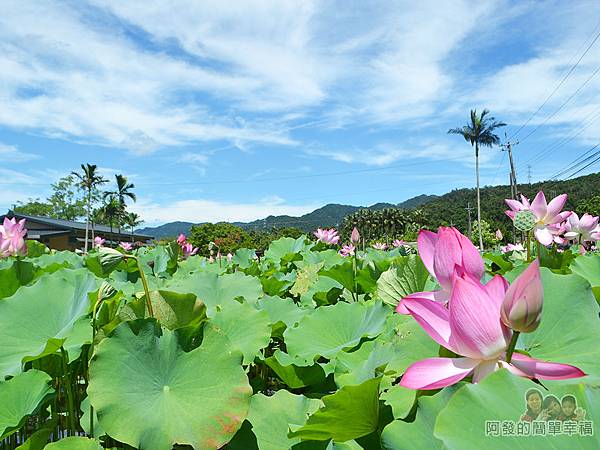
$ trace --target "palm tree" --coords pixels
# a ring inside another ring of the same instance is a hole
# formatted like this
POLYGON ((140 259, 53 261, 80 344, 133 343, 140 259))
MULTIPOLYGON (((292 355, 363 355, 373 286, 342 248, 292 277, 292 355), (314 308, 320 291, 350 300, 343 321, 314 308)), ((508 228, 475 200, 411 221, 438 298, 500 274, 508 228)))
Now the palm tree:
POLYGON ((126 201, 125 203, 126 198, 132 199, 134 203, 137 199, 135 193, 132 192, 132 189, 136 186, 132 183, 128 183, 127 179, 123 174, 118 174, 114 177, 116 178, 117 188, 115 191, 110 191, 105 193, 105 197, 109 197, 116 200, 120 206, 119 210, 115 212, 114 216, 118 218, 118 231, 120 235, 121 229, 121 218, 125 215, 126 201))
POLYGON ((78 183, 79 187, 86 191, 87 201, 86 227, 85 236, 85 243, 84 252, 87 253, 88 249, 90 221, 91 217, 92 199, 93 191, 101 185, 109 182, 107 180, 97 173, 97 166, 89 163, 85 165, 81 163, 82 173, 75 172, 71 172, 79 181, 78 183))
POLYGON ((506 125, 505 123, 497 122, 494 117, 486 117, 490 113, 486 108, 478 115, 477 110, 473 108, 470 112, 471 122, 461 128, 455 128, 447 130, 449 134, 457 134, 462 135, 465 140, 469 142, 475 147, 476 169, 477 214, 477 218, 479 234, 480 250, 483 251, 483 242, 481 228, 480 182, 479 181, 479 146, 491 147, 499 144, 500 140, 498 136, 493 133, 495 129, 506 125))
POLYGON ((135 213, 131 212, 125 214, 125 223, 130 227, 131 231, 131 242, 135 241, 134 240, 134 228, 140 225, 143 221, 139 215, 135 213))
MULTIPOLYGON (((122 214, 122 206, 118 200, 115 196, 109 196, 108 201, 103 207, 103 215, 106 221, 108 221, 110 228, 111 238, 114 242, 113 229, 113 225, 115 220, 119 221, 122 214)), ((119 235, 120 233, 120 224, 119 226, 119 235)))

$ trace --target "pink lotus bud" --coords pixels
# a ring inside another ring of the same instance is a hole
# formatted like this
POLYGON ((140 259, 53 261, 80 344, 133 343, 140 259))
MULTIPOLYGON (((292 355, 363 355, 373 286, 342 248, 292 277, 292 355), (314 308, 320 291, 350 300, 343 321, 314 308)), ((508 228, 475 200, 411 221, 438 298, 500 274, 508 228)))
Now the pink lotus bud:
POLYGON ((495 233, 496 239, 500 241, 503 239, 503 235, 501 231, 498 228, 495 233))
POLYGON ((360 235, 358 230, 355 226, 352 231, 350 239, 353 244, 357 244, 358 243, 360 239, 360 235))
POLYGON ((227 259, 230 263, 232 261, 233 255, 230 253, 228 253, 227 255, 227 259))
POLYGON ((501 319, 504 324, 516 331, 523 332, 532 332, 536 330, 540 322, 543 303, 543 289, 539 267, 539 261, 535 260, 509 287, 504 297, 501 307, 501 319))

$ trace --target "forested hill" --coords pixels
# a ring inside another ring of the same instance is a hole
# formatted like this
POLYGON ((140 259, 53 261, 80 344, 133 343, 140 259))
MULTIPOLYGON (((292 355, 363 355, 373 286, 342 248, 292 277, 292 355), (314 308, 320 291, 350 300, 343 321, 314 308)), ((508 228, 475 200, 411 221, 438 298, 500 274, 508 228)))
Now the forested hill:
MULTIPOLYGON (((519 192, 531 199, 536 195, 538 191, 543 190, 549 202, 556 195, 568 193, 568 199, 565 209, 574 211, 579 203, 600 194, 600 173, 592 174, 564 181, 550 181, 528 184, 522 184, 518 185, 519 192)), ((463 230, 467 230, 468 214, 466 209, 469 202, 472 208, 476 208, 476 190, 472 188, 454 190, 422 206, 423 210, 432 224, 452 224, 463 230)), ((503 212, 508 209, 503 199, 510 198, 510 189, 508 185, 501 186, 487 186, 481 189, 481 200, 482 218, 490 224, 493 229, 499 229, 507 230, 510 226, 510 220, 503 212)), ((476 220, 476 210, 472 209, 472 219, 476 220)))
MULTIPOLYGON (((284 216, 271 216, 248 223, 233 223, 247 230, 266 231, 276 228, 295 227, 307 232, 312 231, 319 227, 341 226, 344 217, 362 209, 380 210, 386 208, 397 208, 408 209, 421 208, 425 214, 428 223, 435 227, 440 224, 454 225, 463 231, 467 230, 468 215, 466 208, 469 202, 472 208, 472 221, 476 220, 476 192, 473 187, 454 190, 441 196, 429 195, 421 195, 398 204, 379 203, 366 207, 336 204, 329 204, 300 217, 284 216)), ((519 184, 519 191, 531 199, 540 190, 544 190, 548 200, 561 193, 569 193, 569 198, 565 209, 576 209, 577 205, 595 195, 600 195, 600 172, 568 180, 556 182, 551 181, 529 184, 519 184)), ((510 189, 508 185, 482 187, 481 192, 482 218, 494 229, 509 230, 510 222, 503 212, 507 209, 504 200, 510 196, 510 189)), ((172 222, 161 226, 142 228, 139 232, 152 235, 158 238, 176 236, 180 233, 189 234, 192 223, 186 222, 172 222)))
MULTIPOLYGON (((408 209, 420 206, 427 202, 439 198, 434 195, 420 195, 398 204, 379 203, 366 207, 336 204, 329 204, 309 213, 299 217, 285 216, 271 216, 248 223, 234 222, 234 224, 248 230, 269 230, 276 228, 295 227, 307 232, 313 231, 319 227, 339 226, 345 217, 360 209, 366 209, 378 210, 386 208, 399 208, 408 209)), ((148 227, 138 230, 138 232, 151 235, 157 238, 178 236, 181 232, 188 235, 193 224, 189 222, 172 222, 156 227, 148 227)))

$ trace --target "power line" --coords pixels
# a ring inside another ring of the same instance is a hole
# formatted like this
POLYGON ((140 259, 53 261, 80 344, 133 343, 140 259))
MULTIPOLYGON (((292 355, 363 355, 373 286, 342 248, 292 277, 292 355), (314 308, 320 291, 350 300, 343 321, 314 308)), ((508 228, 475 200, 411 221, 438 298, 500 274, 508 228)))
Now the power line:
POLYGON ((544 125, 559 112, 568 103, 586 86, 589 81, 597 75, 600 70, 600 66, 598 66, 594 72, 569 96, 565 102, 564 102, 546 118, 543 122, 539 124, 530 132, 526 136, 521 139, 521 142, 528 138, 544 125))
POLYGON ((579 129, 575 129, 568 135, 556 142, 543 149, 535 155, 524 162, 527 163, 534 163, 549 155, 559 149, 563 147, 567 144, 572 141, 581 134, 592 125, 600 118, 600 108, 597 108, 585 117, 582 122, 587 121, 590 117, 594 116, 587 124, 579 129))
POLYGON ((558 178, 562 176, 571 170, 592 159, 597 155, 600 154, 600 149, 591 155, 584 158, 588 154, 600 146, 600 142, 589 149, 581 155, 574 160, 569 163, 560 171, 551 177, 549 179, 554 179, 558 178))
MULTIPOLYGON (((514 138, 532 119, 547 103, 550 99, 558 90, 566 80, 573 72, 600 36, 600 32, 598 32, 592 41, 574 65, 570 69, 561 80, 551 93, 547 97, 541 105, 537 109, 534 113, 530 115, 526 122, 520 126, 517 130, 510 138, 514 138)), ((597 30, 600 25, 600 21, 594 29, 590 35, 591 36, 597 30)), ((583 44, 589 40, 589 36, 583 44)))

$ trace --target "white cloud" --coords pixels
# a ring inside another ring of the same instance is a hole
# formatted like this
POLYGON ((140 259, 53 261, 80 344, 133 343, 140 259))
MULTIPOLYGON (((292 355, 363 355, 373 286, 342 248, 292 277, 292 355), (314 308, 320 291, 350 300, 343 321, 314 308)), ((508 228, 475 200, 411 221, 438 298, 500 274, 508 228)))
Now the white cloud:
POLYGON ((69 138, 76 141, 128 148, 137 153, 150 153, 160 146, 178 145, 190 142, 228 139, 241 141, 256 141, 288 145, 294 142, 285 134, 270 126, 255 127, 251 121, 241 126, 224 114, 213 114, 208 106, 212 98, 238 99, 255 88, 256 82, 248 76, 222 72, 170 56, 164 52, 153 52, 139 48, 120 30, 94 23, 79 9, 53 3, 14 3, 5 5, 0 21, 0 98, 4 106, 0 111, 0 125, 41 131, 49 136, 69 138), (185 98, 194 95, 200 96, 196 102, 185 98))
POLYGON ((0 143, 0 162, 15 163, 25 162, 41 158, 36 154, 29 153, 19 150, 16 146, 4 144, 0 143))
POLYGON ((282 215, 299 216, 312 211, 321 205, 312 204, 302 205, 288 205, 275 201, 273 197, 255 203, 245 203, 221 202, 203 199, 187 200, 178 201, 165 204, 159 204, 147 199, 140 199, 129 208, 140 215, 147 225, 153 225, 170 222, 177 220, 193 222, 215 222, 224 221, 233 222, 237 221, 246 222, 264 218, 270 215, 282 215))
MULTIPOLYGON (((308 155, 327 157, 335 161, 351 164, 361 164, 370 166, 381 167, 391 165, 395 165, 399 162, 406 162, 408 166, 424 165, 438 161, 447 161, 450 165, 463 164, 469 166, 474 166, 474 153, 471 147, 466 143, 461 142, 457 144, 424 140, 418 144, 411 146, 406 144, 400 145, 395 145, 387 143, 377 145, 371 148, 354 148, 350 150, 333 150, 314 146, 305 150, 308 155)), ((485 167, 499 152, 486 152, 480 152, 480 166, 485 167)))

